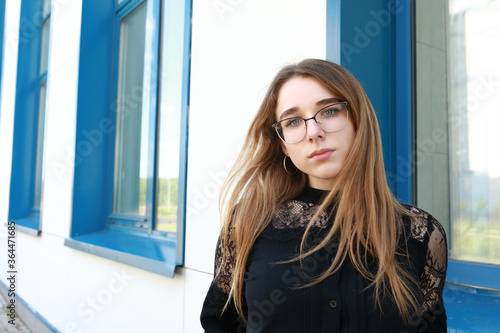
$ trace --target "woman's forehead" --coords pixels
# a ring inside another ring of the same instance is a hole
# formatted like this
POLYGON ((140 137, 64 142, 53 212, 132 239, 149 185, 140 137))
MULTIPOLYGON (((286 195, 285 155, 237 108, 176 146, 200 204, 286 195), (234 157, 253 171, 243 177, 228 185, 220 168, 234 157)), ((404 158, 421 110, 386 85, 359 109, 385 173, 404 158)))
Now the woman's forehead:
POLYGON ((330 103, 338 102, 342 101, 334 93, 321 82, 315 78, 311 77, 297 76, 290 79, 283 84, 279 90, 277 100, 275 114, 277 118, 280 118, 282 113, 287 112, 294 112, 311 109, 312 110, 330 103))

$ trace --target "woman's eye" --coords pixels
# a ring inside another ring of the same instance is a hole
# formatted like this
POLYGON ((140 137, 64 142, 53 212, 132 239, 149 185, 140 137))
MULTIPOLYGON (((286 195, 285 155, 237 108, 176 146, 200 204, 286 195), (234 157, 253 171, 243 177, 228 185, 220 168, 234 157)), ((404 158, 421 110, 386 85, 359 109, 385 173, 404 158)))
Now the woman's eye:
POLYGON ((301 121, 301 119, 299 118, 294 118, 287 120, 285 123, 285 127, 295 127, 300 125, 301 121))
POLYGON ((323 111, 322 114, 324 116, 333 116, 337 113, 340 112, 340 108, 338 107, 331 107, 333 108, 329 108, 323 111))

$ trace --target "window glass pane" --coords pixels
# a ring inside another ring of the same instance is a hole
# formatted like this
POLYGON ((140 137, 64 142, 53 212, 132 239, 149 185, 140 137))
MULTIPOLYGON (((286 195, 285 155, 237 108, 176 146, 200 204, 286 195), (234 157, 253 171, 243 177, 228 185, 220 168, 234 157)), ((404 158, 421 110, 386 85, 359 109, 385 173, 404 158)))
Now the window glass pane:
POLYGON ((47 70, 48 62, 49 43, 50 23, 50 19, 49 17, 42 25, 41 45, 40 62, 40 74, 46 71, 47 70))
POLYGON ((36 158, 35 181, 35 187, 34 200, 33 209, 40 209, 41 202, 42 180, 42 172, 43 152, 44 140, 45 118, 46 91, 46 83, 40 86, 39 106, 38 121, 37 143, 36 158))
POLYGON ((120 36, 117 96, 114 180, 113 213, 121 214, 145 215, 146 182, 147 172, 148 128, 149 123, 147 110, 142 110, 144 66, 144 56, 146 17, 146 5, 144 3, 120 21, 120 36))
POLYGON ((177 215, 177 198, 179 166, 180 128, 179 130, 180 120, 180 109, 178 105, 170 104, 161 104, 160 123, 159 154, 159 161, 158 165, 159 169, 157 183, 157 214, 156 229, 163 231, 176 231, 177 215))
POLYGON ((500 51, 500 2, 485 0, 434 0, 430 1, 416 1, 416 102, 417 106, 416 115, 417 126, 415 160, 417 172, 417 205, 433 213, 446 229, 450 251, 450 259, 500 265, 500 67, 497 62, 500 51))
POLYGON ((500 88, 500 69, 498 62, 500 51, 500 5, 499 1, 478 0, 473 2, 462 0, 449 0, 450 32, 449 40, 450 50, 449 54, 450 66, 449 80, 450 84, 450 151, 452 199, 451 203, 452 229, 452 239, 451 256, 455 259, 495 264, 500 264, 500 88))
POLYGON ((415 1, 416 19, 416 103, 417 109, 415 113, 416 121, 416 139, 414 156, 416 168, 416 205, 432 213, 445 229, 448 235, 450 234, 450 169, 448 139, 448 105, 447 66, 447 31, 446 27, 447 7, 448 0, 415 1), (432 12, 432 17, 428 14, 432 12))
POLYGON ((43 0, 43 14, 42 14, 44 18, 48 13, 49 15, 51 8, 51 0, 43 0))
POLYGON ((162 33, 161 76, 161 93, 160 100, 158 164, 156 229, 163 231, 176 231, 177 219, 178 185, 180 146, 180 128, 181 122, 183 74, 184 51, 184 22, 185 16, 184 9, 185 5, 183 1, 166 1, 164 12, 162 33))

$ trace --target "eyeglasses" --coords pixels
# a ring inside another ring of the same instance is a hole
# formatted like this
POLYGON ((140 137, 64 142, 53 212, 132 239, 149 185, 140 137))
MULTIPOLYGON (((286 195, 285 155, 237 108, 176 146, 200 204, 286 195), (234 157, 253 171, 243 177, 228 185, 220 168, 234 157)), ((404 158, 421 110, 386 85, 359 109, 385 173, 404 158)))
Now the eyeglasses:
POLYGON ((306 119, 301 117, 294 117, 285 119, 272 124, 273 127, 282 141, 288 144, 292 144, 300 142, 306 135, 306 127, 307 121, 313 119, 323 131, 330 133, 342 130, 346 125, 348 121, 348 102, 337 103, 331 104, 321 109, 312 117, 306 119))

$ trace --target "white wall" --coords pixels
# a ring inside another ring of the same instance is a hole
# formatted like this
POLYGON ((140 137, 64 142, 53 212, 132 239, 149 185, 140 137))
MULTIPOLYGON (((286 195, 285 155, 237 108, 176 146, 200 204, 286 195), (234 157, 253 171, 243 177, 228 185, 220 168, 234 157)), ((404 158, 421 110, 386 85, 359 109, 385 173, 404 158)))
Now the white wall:
POLYGON ((186 267, 192 267, 204 272, 212 272, 213 253, 200 244, 207 244, 214 248, 218 232, 218 190, 231 164, 236 158, 249 126, 273 77, 282 66, 309 57, 326 58, 326 0, 275 0, 271 2, 264 0, 240 1, 195 1, 193 14, 192 60, 188 182, 188 206, 191 210, 187 224, 186 267), (226 7, 215 7, 216 3, 224 3, 226 7))
MULTIPOLYGON (((17 244, 19 269, 18 292, 23 299, 62 332, 201 332, 199 317, 201 306, 212 277, 214 249, 219 227, 218 192, 231 163, 236 157, 248 127, 274 74, 284 65, 309 57, 324 58, 326 53, 326 0, 221 0, 217 1, 193 0, 192 53, 190 101, 186 244, 185 266, 176 270, 176 276, 172 279, 65 247, 62 242, 70 233, 73 172, 58 176, 54 171, 54 164, 65 163, 69 147, 75 147, 75 130, 81 1, 53 0, 46 134, 42 212, 42 233, 40 238, 18 233, 17 244)), ((9 45, 6 37, 2 91, 0 138, 0 220, 1 225, 7 222, 14 106, 15 68, 18 46, 9 45)), ((18 32, 19 5, 9 1, 6 8, 6 34, 18 32)), ((5 251, 0 251, 0 270, 6 271, 5 251)), ((5 245, 5 228, 1 228, 0 240, 5 245)))

